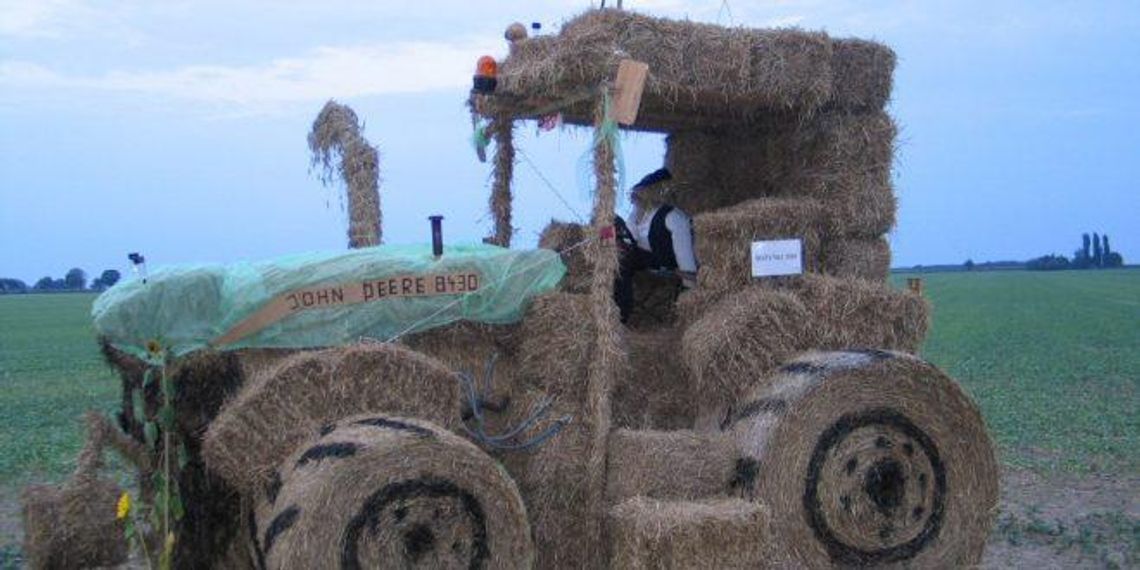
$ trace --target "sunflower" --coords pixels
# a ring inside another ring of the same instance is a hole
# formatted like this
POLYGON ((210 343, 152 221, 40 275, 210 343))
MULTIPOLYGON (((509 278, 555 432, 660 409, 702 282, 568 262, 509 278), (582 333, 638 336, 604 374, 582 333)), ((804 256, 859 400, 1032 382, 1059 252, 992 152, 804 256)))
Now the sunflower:
POLYGON ((117 504, 117 513, 116 520, 124 520, 130 513, 131 503, 130 496, 127 492, 123 492, 120 497, 117 504))
POLYGON ((147 353, 152 357, 157 357, 161 356, 162 350, 162 345, 158 340, 154 339, 146 340, 145 346, 147 353))

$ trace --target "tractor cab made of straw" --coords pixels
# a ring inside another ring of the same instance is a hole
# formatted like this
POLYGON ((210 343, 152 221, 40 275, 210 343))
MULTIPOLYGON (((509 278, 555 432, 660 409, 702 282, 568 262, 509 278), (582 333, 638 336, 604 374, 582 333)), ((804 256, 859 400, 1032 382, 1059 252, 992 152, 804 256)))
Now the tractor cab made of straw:
MULTIPOLYGON (((928 328, 928 305, 921 296, 886 284, 889 250, 884 236, 895 220, 891 173, 895 125, 885 111, 896 57, 882 44, 797 30, 732 29, 603 9, 589 11, 565 23, 558 34, 529 38, 519 24, 508 28, 509 56, 481 61, 469 104, 487 146, 493 145, 492 232, 474 258, 510 245, 515 124, 550 116, 593 129, 594 206, 588 223, 552 222, 542 234, 538 256, 567 269, 531 296, 518 295, 517 317, 481 320, 461 315, 408 331, 402 309, 424 298, 475 298, 443 287, 443 297, 417 296, 417 276, 436 275, 426 252, 394 283, 383 280, 388 299, 314 309, 348 317, 368 307, 391 307, 385 323, 351 323, 394 331, 320 345, 258 342, 290 327, 288 308, 322 292, 308 284, 253 302, 233 339, 150 360, 104 338, 107 360, 123 374, 124 398, 118 424, 94 431, 135 454, 144 486, 173 446, 186 452, 172 476, 185 511, 175 526, 175 567, 341 568, 721 568, 867 566, 963 567, 979 563, 997 499, 997 465, 979 410, 954 380, 914 355, 928 328), (699 285, 682 293, 672 280, 643 275, 629 325, 621 325, 612 296, 619 256, 611 227, 616 199, 615 161, 622 130, 667 133, 666 164, 673 173, 671 201, 693 216, 699 285), (753 245, 778 241, 797 243, 801 272, 777 277, 755 275, 753 245), (157 435, 148 426, 163 409, 165 378, 174 387, 172 420, 157 435)), ((167 295, 155 305, 195 314, 205 305, 174 307, 180 295, 167 295)), ((29 520, 29 536, 51 545, 54 535, 29 520)), ((225 291, 225 281, 197 272, 203 287, 225 291)), ((438 274, 466 276, 471 264, 457 264, 438 274)), ((140 319, 123 318, 124 331, 147 326, 140 319)), ((79 520, 62 535, 75 536, 89 530, 79 520)))

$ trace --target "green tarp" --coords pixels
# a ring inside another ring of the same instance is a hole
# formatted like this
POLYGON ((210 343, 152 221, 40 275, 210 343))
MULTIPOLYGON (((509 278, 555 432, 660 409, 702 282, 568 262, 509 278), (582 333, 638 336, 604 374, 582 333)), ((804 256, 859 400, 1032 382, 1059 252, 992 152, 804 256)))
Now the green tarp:
POLYGON ((547 250, 516 251, 489 245, 449 246, 442 257, 435 260, 429 246, 382 246, 346 252, 302 254, 264 261, 224 265, 173 266, 156 271, 144 282, 138 278, 124 281, 103 293, 95 302, 92 313, 97 332, 117 348, 144 358, 150 351, 177 356, 208 347, 224 350, 244 348, 303 348, 333 346, 368 339, 383 341, 465 319, 494 325, 519 321, 531 297, 554 289, 566 271, 557 253, 547 250))

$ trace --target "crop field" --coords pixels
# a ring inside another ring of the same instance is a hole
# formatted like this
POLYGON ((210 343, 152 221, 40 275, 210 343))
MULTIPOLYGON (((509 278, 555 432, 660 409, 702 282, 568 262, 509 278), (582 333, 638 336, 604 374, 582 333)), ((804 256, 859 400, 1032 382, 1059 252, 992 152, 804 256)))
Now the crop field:
MULTIPOLYGON (((1140 270, 1103 271, 942 273, 923 275, 926 294, 934 306, 934 326, 922 350, 924 356, 960 381, 979 404, 1006 464, 1081 472, 1140 470, 1140 270)), ((900 286, 908 275, 898 275, 893 278, 900 286)))
MULTIPOLYGON (((988 566, 1035 563, 1120 568, 1140 561, 1140 270, 1117 270, 1096 272, 989 272, 925 274, 925 292, 934 305, 934 325, 922 354, 961 382, 981 406, 1004 465, 1002 511, 985 561, 988 566)), ((74 458, 82 443, 79 417, 87 408, 111 412, 119 406, 118 381, 100 356, 88 315, 94 295, 0 295, 0 506, 0 569, 19 564, 19 491, 27 482, 62 481, 74 467, 74 458)), ((908 275, 896 275, 891 280, 900 287, 908 275)))

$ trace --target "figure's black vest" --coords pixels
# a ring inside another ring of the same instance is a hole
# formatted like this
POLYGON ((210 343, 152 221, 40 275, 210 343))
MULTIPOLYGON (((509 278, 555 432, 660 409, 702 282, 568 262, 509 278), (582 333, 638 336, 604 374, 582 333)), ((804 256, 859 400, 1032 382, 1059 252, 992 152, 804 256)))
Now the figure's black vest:
POLYGON ((657 211, 651 221, 648 236, 648 240, 650 244, 652 260, 651 267, 655 268, 676 269, 678 265, 673 247, 672 234, 666 224, 666 217, 674 208, 670 205, 662 205, 657 211))

